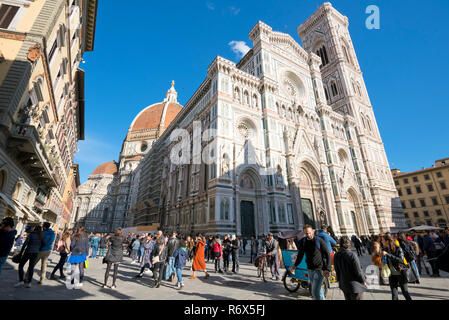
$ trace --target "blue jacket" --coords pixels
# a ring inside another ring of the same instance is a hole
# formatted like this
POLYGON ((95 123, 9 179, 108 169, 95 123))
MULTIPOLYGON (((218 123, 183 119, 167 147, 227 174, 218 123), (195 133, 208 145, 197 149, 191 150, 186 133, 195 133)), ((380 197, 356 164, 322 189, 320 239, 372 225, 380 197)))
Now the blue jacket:
POLYGON ((91 247, 98 247, 100 242, 100 237, 94 236, 91 240, 91 244, 90 242, 91 247))
POLYGON ((42 232, 44 237, 43 239, 45 244, 42 245, 39 251, 48 251, 52 249, 55 238, 55 232, 51 229, 47 229, 42 232))
POLYGON ((174 267, 178 269, 178 268, 182 269, 184 268, 186 264, 186 260, 188 256, 188 251, 184 248, 186 250, 183 250, 183 248, 179 248, 174 252, 173 257, 175 258, 175 262, 174 267))
POLYGON ((328 248, 329 252, 332 252, 332 246, 336 246, 337 244, 335 240, 328 234, 322 230, 316 235, 323 240, 326 244, 328 248))
POLYGON ((434 241, 429 235, 425 235, 423 238, 423 248, 425 252, 425 253, 436 252, 436 247, 435 249, 434 241))

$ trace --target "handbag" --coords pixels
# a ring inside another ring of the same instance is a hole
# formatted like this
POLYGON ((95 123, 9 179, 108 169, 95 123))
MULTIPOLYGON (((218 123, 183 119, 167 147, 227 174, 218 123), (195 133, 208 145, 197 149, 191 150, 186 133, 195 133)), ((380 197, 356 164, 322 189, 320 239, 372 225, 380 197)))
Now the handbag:
POLYGON ((391 274, 391 271, 387 264, 385 264, 382 266, 381 273, 381 277, 384 278, 389 278, 391 274))
POLYGON ((87 258, 84 262, 84 267, 85 269, 89 269, 89 266, 90 264, 88 259, 87 258))
POLYGON ((157 256, 153 256, 152 261, 152 263, 153 265, 159 262, 160 262, 159 255, 157 256))
POLYGON ((12 260, 12 262, 17 264, 21 262, 20 261, 22 257, 22 253, 21 252, 13 256, 11 260, 12 260))

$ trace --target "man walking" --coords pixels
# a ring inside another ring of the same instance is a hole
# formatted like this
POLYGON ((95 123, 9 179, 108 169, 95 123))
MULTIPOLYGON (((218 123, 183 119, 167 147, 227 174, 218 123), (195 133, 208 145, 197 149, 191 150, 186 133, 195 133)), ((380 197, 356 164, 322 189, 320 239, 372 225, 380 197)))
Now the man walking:
POLYGON ((250 249, 251 247, 250 256, 250 263, 253 263, 253 261, 256 257, 258 252, 259 245, 259 241, 253 236, 251 238, 250 249))
POLYGON ((279 270, 279 266, 278 247, 278 243, 274 238, 272 233, 270 233, 269 232, 267 241, 265 243, 265 253, 270 256, 268 258, 268 263, 270 264, 271 268, 272 280, 278 280, 280 279, 279 270))
POLYGON ((175 274, 176 270, 175 269, 175 261, 174 252, 178 249, 180 245, 180 241, 177 237, 177 233, 173 232, 171 238, 168 240, 167 245, 167 251, 168 263, 166 269, 165 276, 164 278, 171 283, 173 274, 175 274))
POLYGON ((55 232, 51 229, 50 228, 51 224, 48 222, 44 222, 43 227, 43 244, 40 249, 36 263, 37 264, 40 260, 41 262, 41 271, 40 280, 37 284, 43 284, 45 281, 46 277, 47 261, 53 247, 53 245, 55 238, 55 232))
POLYGON ((228 235, 225 235, 223 241, 222 246, 223 244, 223 257, 224 271, 225 273, 229 272, 229 257, 231 253, 232 249, 231 248, 231 240, 230 240, 228 235))
POLYGON ((363 255, 362 250, 362 244, 359 238, 355 235, 353 235, 351 239, 354 244, 355 247, 357 251, 357 254, 358 256, 362 256, 363 255))
POLYGON ((366 278, 362 271, 358 257, 351 251, 351 241, 348 236, 343 236, 339 241, 341 250, 335 254, 334 263, 337 281, 339 282, 339 287, 343 292, 346 300, 363 300, 363 292, 367 292, 366 283, 366 278))
POLYGON ((232 272, 236 274, 238 273, 239 269, 239 256, 240 242, 236 235, 234 235, 233 234, 231 243, 232 251, 232 259, 233 263, 232 272))
POLYGON ((295 269, 302 261, 305 253, 306 255, 306 260, 312 292, 312 296, 314 300, 325 300, 324 292, 322 286, 325 277, 328 278, 331 270, 331 260, 327 245, 322 239, 315 237, 313 228, 309 225, 305 225, 303 229, 305 236, 299 243, 298 253, 296 261, 293 266, 290 267, 290 272, 294 273, 295 269))
POLYGON ((14 243, 14 240, 18 230, 13 229, 14 227, 14 221, 11 217, 7 217, 2 220, 0 227, 0 275, 1 277, 2 266, 6 261, 9 253, 14 243))
POLYGON ((426 258, 428 259, 432 269, 432 273, 431 277, 440 277, 439 272, 439 270, 437 260, 437 251, 435 246, 434 241, 430 236, 429 232, 428 231, 424 231, 423 244, 424 255, 428 257, 426 258))

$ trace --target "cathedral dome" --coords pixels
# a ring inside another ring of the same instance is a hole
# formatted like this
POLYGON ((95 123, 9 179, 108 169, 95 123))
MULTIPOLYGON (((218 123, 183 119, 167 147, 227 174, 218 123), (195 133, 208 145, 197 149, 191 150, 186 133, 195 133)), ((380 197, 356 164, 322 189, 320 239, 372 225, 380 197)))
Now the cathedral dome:
POLYGON ((174 80, 171 87, 167 92, 165 100, 161 103, 157 103, 147 107, 138 114, 132 123, 129 130, 130 132, 137 131, 162 128, 163 129, 167 128, 181 110, 182 106, 178 103, 177 98, 177 93, 174 87, 174 80))
POLYGON ((112 161, 111 162, 107 162, 100 165, 96 168, 92 174, 92 175, 107 174, 114 175, 118 170, 116 162, 112 161))

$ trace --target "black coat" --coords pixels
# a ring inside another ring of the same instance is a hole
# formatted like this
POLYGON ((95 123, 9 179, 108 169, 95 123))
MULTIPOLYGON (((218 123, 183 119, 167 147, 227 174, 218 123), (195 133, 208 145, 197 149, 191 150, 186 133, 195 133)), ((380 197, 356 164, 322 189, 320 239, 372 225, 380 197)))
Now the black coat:
POLYGON ((122 249, 123 238, 118 236, 112 236, 109 240, 110 246, 105 258, 106 263, 118 263, 122 261, 123 257, 123 247, 122 249))
POLYGON ((337 281, 339 282, 339 287, 343 292, 348 293, 361 293, 367 291, 367 288, 363 284, 367 277, 363 274, 359 260, 355 253, 348 249, 343 249, 336 253, 334 259, 334 269, 335 267, 337 281))

